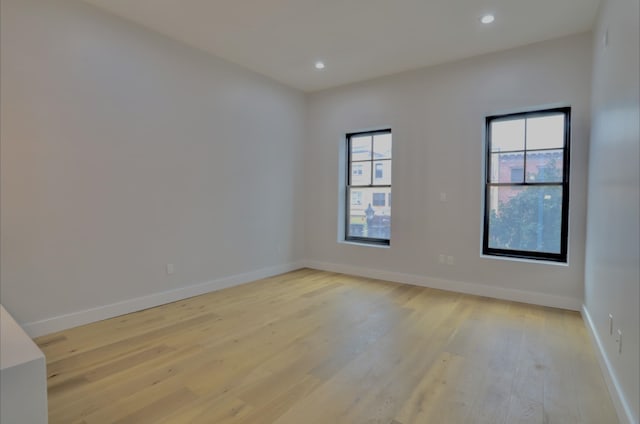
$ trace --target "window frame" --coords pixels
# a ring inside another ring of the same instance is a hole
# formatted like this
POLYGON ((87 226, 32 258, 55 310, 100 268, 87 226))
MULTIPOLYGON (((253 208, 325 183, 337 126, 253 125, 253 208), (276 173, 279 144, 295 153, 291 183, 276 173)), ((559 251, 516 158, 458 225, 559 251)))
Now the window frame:
POLYGON ((571 106, 488 116, 485 120, 485 165, 483 182, 484 186, 484 207, 482 253, 484 255, 510 258, 567 263, 568 257, 568 246, 570 182, 569 177, 570 167, 571 106), (489 232, 491 207, 490 202, 491 187, 498 186, 534 187, 551 186, 558 186, 562 188, 562 205, 561 218, 560 253, 530 251, 526 250, 502 249, 489 247, 489 232), (552 149, 535 149, 527 150, 526 139, 526 119, 559 114, 563 114, 565 118, 564 126, 562 182, 528 182, 526 173, 527 153, 532 152, 552 149), (491 182, 491 122, 510 119, 525 119, 525 143, 523 152, 523 169, 524 177, 522 183, 506 182, 491 182))
MULTIPOLYGON (((351 189, 355 187, 362 188, 392 188, 392 184, 373 184, 375 168, 374 164, 376 161, 373 157, 373 136, 381 134, 392 134, 391 128, 384 129, 346 133, 346 147, 347 151, 346 170, 345 199, 345 212, 344 217, 345 221, 344 237, 344 241, 363 244, 386 246, 390 246, 391 235, 388 239, 371 237, 353 236, 349 234, 350 225, 351 197, 351 189), (358 185, 352 186, 351 181, 352 151, 351 147, 352 143, 352 138, 367 135, 372 136, 371 156, 371 160, 356 161, 359 162, 364 162, 371 161, 371 184, 367 185, 358 185)), ((393 162, 393 153, 391 153, 390 159, 382 159, 393 162)), ((393 152, 393 137, 392 139, 391 150, 393 152)))

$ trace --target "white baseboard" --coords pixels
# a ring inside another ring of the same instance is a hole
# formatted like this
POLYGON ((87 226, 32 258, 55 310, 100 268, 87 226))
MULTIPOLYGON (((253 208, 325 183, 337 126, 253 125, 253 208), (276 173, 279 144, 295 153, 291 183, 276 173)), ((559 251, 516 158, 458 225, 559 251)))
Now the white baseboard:
POLYGON ((291 263, 264 268, 245 273, 225 277, 207 282, 157 293, 111 304, 54 317, 21 325, 30 337, 36 337, 78 326, 149 308, 238 285, 295 270, 304 266, 300 263, 291 263))
POLYGON ((493 286, 434 278, 424 276, 379 270, 349 265, 307 260, 302 262, 306 267, 316 269, 390 281, 463 293, 493 298, 566 309, 576 311, 580 311, 582 303, 581 299, 558 296, 493 286))
POLYGON ((620 423, 625 424, 638 424, 638 421, 634 420, 632 410, 616 377, 601 340, 597 332, 591 317, 585 305, 583 305, 581 312, 587 328, 595 346, 596 354, 618 416, 620 423))

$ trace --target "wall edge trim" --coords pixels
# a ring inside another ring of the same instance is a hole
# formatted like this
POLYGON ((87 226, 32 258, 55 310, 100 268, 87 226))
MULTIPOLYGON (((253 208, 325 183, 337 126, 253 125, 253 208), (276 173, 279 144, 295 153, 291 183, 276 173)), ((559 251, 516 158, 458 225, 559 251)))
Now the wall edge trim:
POLYGON ((614 372, 610 361, 605 352, 602 341, 599 337, 587 307, 583 304, 581 309, 581 313, 587 329, 595 348, 597 358, 605 381, 621 424, 637 424, 638 422, 634 420, 630 406, 614 372))

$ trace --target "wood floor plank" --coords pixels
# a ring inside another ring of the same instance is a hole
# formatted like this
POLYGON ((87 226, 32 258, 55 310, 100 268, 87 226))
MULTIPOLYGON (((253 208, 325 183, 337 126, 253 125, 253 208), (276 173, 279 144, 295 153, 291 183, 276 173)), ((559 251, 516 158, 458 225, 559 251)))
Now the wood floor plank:
POLYGON ((169 394, 154 401, 114 422, 114 424, 141 424, 145 423, 154 424, 175 409, 182 407, 189 402, 197 400, 197 396, 193 393, 186 389, 182 388, 173 393, 169 394))
POLYGON ((541 348, 544 343, 544 315, 542 310, 531 307, 526 307, 522 306, 512 311, 522 317, 521 321, 524 328, 520 352, 517 363, 517 368, 511 389, 511 393, 506 422, 519 424, 536 423, 543 423, 544 413, 544 389, 545 361, 544 352, 541 348))
POLYGON ((200 364, 203 352, 198 346, 187 346, 167 356, 162 356, 130 369, 125 373, 115 373, 110 376, 81 387, 80 392, 70 390, 62 396, 49 399, 49 412, 50 422, 71 422, 75 418, 88 416, 104 408, 121 399, 127 398, 147 388, 163 384, 173 384, 177 387, 179 383, 174 384, 171 380, 182 381, 182 375, 200 364))
POLYGON ((463 368, 464 358, 444 351, 436 360, 404 403, 401 409, 394 419, 397 422, 407 423, 428 422, 459 422, 466 413, 458 417, 458 421, 454 421, 454 417, 447 415, 450 404, 451 396, 456 387, 451 384, 456 382, 460 373, 463 368))
POLYGON ((458 303, 435 298, 429 309, 422 311, 414 311, 413 319, 404 319, 396 323, 397 327, 390 331, 383 337, 337 372, 309 397, 300 402, 276 422, 280 424, 300 422, 314 423, 333 422, 337 423, 366 422, 390 422, 403 401, 422 377, 429 365, 434 362, 439 348, 446 343, 455 326, 454 322, 463 319, 458 303))
POLYGON ((617 423, 617 419, 582 320, 577 313, 315 270, 304 269, 41 337, 36 340, 48 359, 49 423, 74 424, 127 423, 305 424, 542 423, 617 423))
POLYGON ((236 423, 244 417, 251 413, 252 407, 241 400, 229 395, 208 397, 210 396, 201 397, 197 400, 181 407, 170 413, 166 416, 158 420, 153 424, 185 424, 183 423, 196 424, 200 423, 207 424, 214 423, 218 424, 229 423, 236 423))
POLYGON ((546 363, 544 383, 544 423, 563 423, 572 424, 581 423, 576 391, 575 382, 572 378, 572 363, 579 347, 570 345, 566 335, 562 311, 550 311, 545 316, 545 340, 544 347, 546 351, 546 363))

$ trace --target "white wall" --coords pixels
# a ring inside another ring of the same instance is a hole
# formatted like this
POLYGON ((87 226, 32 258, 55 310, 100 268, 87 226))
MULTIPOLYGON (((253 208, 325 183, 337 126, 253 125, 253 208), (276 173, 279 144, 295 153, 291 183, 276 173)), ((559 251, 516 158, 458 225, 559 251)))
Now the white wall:
POLYGON ((305 163, 306 208, 305 213, 305 252, 312 265, 323 268, 341 270, 471 292, 579 309, 583 299, 584 243, 591 70, 591 34, 583 34, 471 59, 315 93, 310 96, 305 163), (569 266, 553 265, 480 257, 481 238, 484 118, 488 115, 551 105, 572 105, 571 177, 569 266), (371 248, 337 242, 339 188, 339 157, 345 133, 359 130, 392 127, 394 139, 392 233, 391 248, 371 248), (440 253, 454 256, 455 266, 438 264, 440 253), (447 193, 448 202, 440 202, 440 192, 447 193))
POLYGON ((302 139, 304 135, 305 95, 74 0, 2 0, 1 65, 1 299, 6 308, 23 324, 258 270, 278 272, 302 257, 302 139), (166 263, 175 263, 175 275, 165 275, 166 263))
POLYGON ((640 194, 640 129, 640 67, 639 63, 640 39, 639 21, 640 5, 639 0, 608 0, 603 2, 594 38, 594 62, 592 100, 592 130, 591 134, 588 214, 585 279, 585 307, 614 381, 630 421, 637 423, 640 418, 640 356, 639 343, 640 315, 639 311, 640 295, 640 194), (618 355, 616 337, 609 334, 608 313, 614 315, 614 333, 619 327, 623 332, 623 352, 618 355), (608 30, 609 46, 604 46, 604 37, 608 30))
POLYGON ((37 424, 44 424, 48 423, 47 414, 47 376, 45 356, 31 339, 6 311, 4 307, 0 304, 0 422, 7 424, 18 424, 22 423, 37 424))

